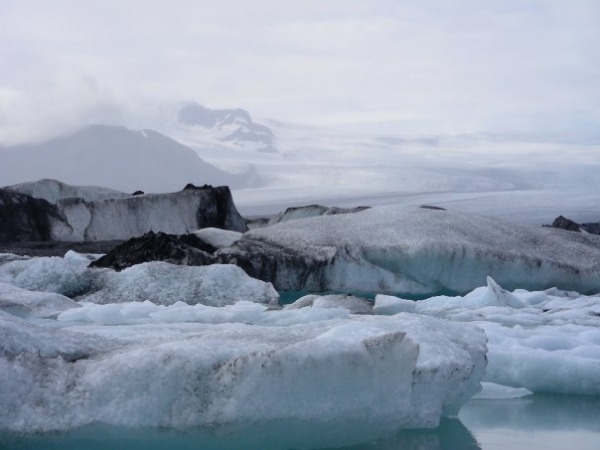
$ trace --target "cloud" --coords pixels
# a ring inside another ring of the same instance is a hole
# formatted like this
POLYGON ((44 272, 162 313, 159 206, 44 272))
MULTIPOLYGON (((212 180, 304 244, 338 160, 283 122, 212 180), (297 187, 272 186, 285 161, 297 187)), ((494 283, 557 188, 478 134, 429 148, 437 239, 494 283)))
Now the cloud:
POLYGON ((476 131, 544 131, 548 127, 564 127, 567 132, 600 124, 600 4, 593 0, 548 0, 483 2, 474 0, 440 1, 351 0, 302 2, 286 0, 241 0, 207 1, 107 0, 102 2, 13 0, 0 3, 0 13, 6 25, 0 28, 0 142, 8 142, 46 135, 92 121, 122 122, 142 125, 162 102, 194 100, 211 107, 245 107, 255 116, 320 125, 336 125, 429 133, 476 131))

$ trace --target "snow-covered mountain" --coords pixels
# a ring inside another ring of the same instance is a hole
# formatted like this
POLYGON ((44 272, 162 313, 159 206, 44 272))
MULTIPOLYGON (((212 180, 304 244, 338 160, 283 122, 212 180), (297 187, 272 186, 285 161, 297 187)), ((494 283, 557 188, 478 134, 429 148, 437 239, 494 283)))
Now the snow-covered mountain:
POLYGON ((597 136, 542 136, 484 133, 449 135, 421 135, 379 134, 286 123, 267 119, 256 122, 244 109, 209 109, 194 103, 172 105, 153 118, 137 124, 157 131, 133 131, 117 127, 93 126, 43 144, 0 149, 0 186, 50 178, 77 185, 100 185, 123 191, 167 192, 179 190, 187 183, 230 186, 237 206, 244 215, 267 215, 279 213, 289 207, 311 204, 346 207, 400 204, 410 206, 433 204, 455 210, 510 218, 515 221, 539 224, 549 223, 561 213, 579 222, 597 222, 600 218, 596 192, 600 189, 600 164, 596 156, 600 150, 597 136))
POLYGON ((197 144, 229 145, 238 148, 256 150, 262 152, 276 152, 274 134, 269 127, 254 122, 247 111, 238 108, 234 109, 208 109, 196 103, 191 103, 182 107, 177 114, 177 122, 180 127, 180 131, 197 144))
POLYGON ((40 144, 22 145, 0 149, 0 185, 3 186, 49 178, 75 185, 97 185, 128 192, 139 190, 147 192, 171 192, 180 190, 188 183, 197 184, 227 185, 233 188, 245 187, 254 180, 251 169, 241 174, 228 173, 202 160, 193 150, 166 136, 152 130, 134 131, 123 127, 92 125, 66 136, 62 136, 40 144))

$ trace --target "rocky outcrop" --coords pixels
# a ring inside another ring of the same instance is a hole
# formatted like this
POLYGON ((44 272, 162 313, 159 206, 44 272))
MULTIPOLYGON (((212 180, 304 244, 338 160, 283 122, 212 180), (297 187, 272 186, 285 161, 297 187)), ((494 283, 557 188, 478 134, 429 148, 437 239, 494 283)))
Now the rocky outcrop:
POLYGON ((212 227, 241 232, 247 231, 247 227, 236 209, 228 187, 213 187, 208 185, 169 194, 152 194, 108 199, 100 201, 87 202, 79 198, 69 198, 57 201, 55 206, 43 200, 6 190, 1 190, 0 205, 0 238, 5 242, 36 241, 90 241, 123 240, 141 236, 151 231, 175 234, 185 234, 200 228, 212 227))

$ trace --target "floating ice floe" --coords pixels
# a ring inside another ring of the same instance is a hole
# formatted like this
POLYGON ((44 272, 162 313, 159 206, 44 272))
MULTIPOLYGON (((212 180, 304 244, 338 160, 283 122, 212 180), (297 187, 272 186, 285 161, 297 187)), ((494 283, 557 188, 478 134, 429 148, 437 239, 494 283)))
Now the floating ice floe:
POLYGON ((463 297, 453 297, 441 296, 415 302, 408 300, 385 296, 376 296, 374 310, 376 314, 390 314, 410 310, 415 314, 432 316, 449 320, 472 323, 484 330, 488 338, 488 366, 484 380, 507 386, 527 389, 531 391, 570 394, 600 395, 600 296, 582 296, 576 293, 551 289, 546 291, 532 292, 521 290, 509 292, 501 288, 492 279, 488 279, 488 286, 477 289, 463 297))
MULTIPOLYGON (((147 312, 159 307, 145 303, 136 312, 123 305, 112 305, 134 322, 141 317, 151 318, 152 322, 133 326, 102 326, 95 323, 68 322, 69 311, 61 314, 61 320, 31 323, 0 311, 0 404, 0 428, 17 431, 64 430, 93 423, 184 428, 285 420, 314 422, 357 421, 393 430, 401 427, 435 427, 443 414, 455 414, 462 403, 478 390, 486 362, 485 335, 475 327, 412 315, 398 315, 393 317, 357 316, 343 319, 321 320, 318 315, 322 310, 311 308, 293 311, 259 311, 256 305, 240 304, 225 308, 200 308, 188 305, 173 305, 156 314, 147 312), (279 314, 289 326, 250 325, 236 322, 241 319, 271 314, 276 322, 279 314), (179 321, 185 310, 199 322, 204 315, 219 324, 196 323, 175 323, 168 313, 178 308, 179 321), (223 314, 222 309, 228 309, 230 316, 215 320, 215 315, 223 314), (314 315, 313 321, 307 321, 307 311, 314 315), (296 324, 291 320, 294 314, 299 316, 296 324)), ((85 305, 70 315, 85 314, 88 318, 93 306, 85 305)))

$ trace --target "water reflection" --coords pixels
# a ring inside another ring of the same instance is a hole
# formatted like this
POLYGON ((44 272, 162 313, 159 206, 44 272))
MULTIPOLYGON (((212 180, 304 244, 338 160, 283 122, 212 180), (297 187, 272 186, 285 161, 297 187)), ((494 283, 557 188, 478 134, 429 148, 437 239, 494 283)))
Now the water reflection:
POLYGON ((243 449, 280 450, 286 449, 341 450, 485 450, 489 448, 565 448, 566 443, 576 441, 578 449, 596 449, 600 436, 600 398, 580 396, 535 395, 516 399, 494 400, 472 400, 464 406, 458 419, 444 419, 438 428, 431 430, 405 430, 398 432, 390 432, 389 424, 356 422, 328 423, 273 422, 246 428, 180 431, 155 429, 130 429, 101 425, 88 427, 65 433, 22 435, 0 434, 0 449, 23 450, 42 449, 55 450, 95 449, 128 450, 217 450, 243 449))
POLYGON ((514 399, 496 400, 472 400, 463 407, 460 414, 460 418, 469 429, 494 428, 505 428, 535 430, 584 430, 594 432, 600 432, 600 397, 591 396, 547 395, 538 394, 514 399))
POLYGON ((476 440, 467 428, 457 419, 443 419, 439 428, 428 430, 404 430, 392 437, 383 439, 379 439, 371 442, 352 446, 342 447, 346 450, 459 450, 481 450, 476 440))
POLYGON ((473 436, 458 419, 444 419, 438 429, 428 430, 405 430, 384 438, 372 437, 365 442, 364 437, 375 430, 365 430, 359 423, 342 425, 324 424, 298 424, 280 423, 275 426, 259 426, 241 431, 223 430, 210 432, 202 431, 181 432, 153 429, 131 429, 103 426, 88 427, 66 433, 22 436, 4 435, 0 440, 2 449, 21 450, 45 449, 50 450, 91 450, 111 448, 111 450, 160 450, 165 449, 188 450, 220 450, 241 448, 266 450, 303 449, 392 450, 449 450, 454 449, 481 450, 473 436))
POLYGON ((534 395, 517 399, 503 400, 473 400, 463 407, 459 416, 463 422, 475 436, 482 450, 502 448, 509 448, 513 450, 529 450, 533 448, 542 448, 546 450, 563 450, 571 447, 576 443, 577 450, 597 450, 600 439, 600 398, 587 396, 534 395))

